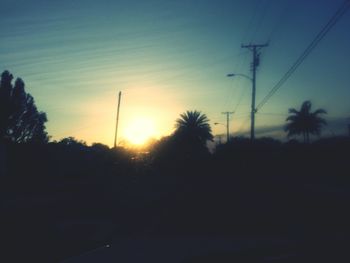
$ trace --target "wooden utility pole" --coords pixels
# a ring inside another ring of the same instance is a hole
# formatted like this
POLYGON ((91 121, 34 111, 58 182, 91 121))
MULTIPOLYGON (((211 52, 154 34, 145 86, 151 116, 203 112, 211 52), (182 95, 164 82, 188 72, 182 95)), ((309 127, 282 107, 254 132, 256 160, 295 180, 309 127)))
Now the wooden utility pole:
POLYGON ((119 115, 120 108, 121 96, 121 91, 119 92, 118 101, 117 111, 116 122, 115 136, 114 141, 114 148, 116 148, 117 144, 117 137, 118 131, 119 115))
POLYGON ((229 115, 235 113, 233 112, 223 112, 221 113, 226 115, 226 125, 227 135, 227 139, 226 143, 230 142, 229 141, 229 115))
POLYGON ((252 75, 253 73, 252 80, 252 94, 251 113, 251 140, 255 140, 255 117, 256 109, 255 105, 256 89, 256 70, 260 63, 260 54, 259 50, 264 47, 268 47, 268 44, 251 44, 247 45, 241 45, 242 48, 247 48, 251 51, 252 51, 253 56, 253 60, 251 65, 252 69, 252 75))

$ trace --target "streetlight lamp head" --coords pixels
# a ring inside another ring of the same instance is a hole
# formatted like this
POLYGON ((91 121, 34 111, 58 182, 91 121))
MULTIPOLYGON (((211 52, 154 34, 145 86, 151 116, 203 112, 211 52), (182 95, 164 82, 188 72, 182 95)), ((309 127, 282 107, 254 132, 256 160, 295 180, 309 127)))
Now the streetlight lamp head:
POLYGON ((232 77, 239 76, 249 79, 251 81, 252 81, 254 80, 250 77, 244 74, 240 74, 236 73, 238 74, 234 73, 231 73, 226 75, 228 77, 232 77))

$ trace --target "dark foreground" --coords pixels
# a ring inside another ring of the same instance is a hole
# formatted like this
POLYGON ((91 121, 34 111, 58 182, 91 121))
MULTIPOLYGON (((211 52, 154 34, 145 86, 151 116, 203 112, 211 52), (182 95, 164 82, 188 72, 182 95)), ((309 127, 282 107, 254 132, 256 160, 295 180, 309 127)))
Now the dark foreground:
MULTIPOLYGON (((100 170, 71 177, 59 177, 55 168, 51 177, 31 177, 29 173, 24 176, 5 177, 1 178, 2 210, 1 220, 2 262, 193 262, 350 262, 348 251, 350 240, 350 217, 348 211, 350 196, 350 185, 346 170, 348 155, 328 151, 322 153, 328 161, 313 157, 305 162, 305 156, 295 156, 292 160, 267 150, 267 155, 247 163, 234 161, 230 158, 208 159, 173 166, 169 163, 152 168, 139 163, 129 164, 120 169, 120 164, 112 164, 119 167, 118 174, 112 167, 102 166, 103 173, 97 176, 100 170)), ((295 152, 288 151, 293 157, 295 152)))
POLYGON ((111 256, 110 261, 98 262, 113 262, 120 257, 120 252, 125 257, 127 250, 132 260, 137 255, 145 259, 137 262, 157 262, 150 259, 158 254, 144 254, 144 250, 156 252, 156 247, 160 248, 159 257, 164 258, 163 251, 169 251, 169 261, 176 258, 171 253, 179 254, 193 250, 209 256, 213 253, 227 253, 229 257, 242 254, 251 256, 278 257, 286 255, 298 261, 275 261, 279 262, 299 262, 300 258, 316 261, 324 259, 334 262, 349 262, 348 247, 350 243, 348 206, 350 199, 348 188, 334 188, 323 185, 307 184, 298 187, 286 185, 277 188, 237 181, 227 178, 206 178, 206 183, 202 185, 194 184, 188 178, 176 183, 176 178, 158 178, 150 176, 146 178, 134 178, 134 182, 126 178, 118 178, 120 188, 114 199, 96 199, 87 193, 83 199, 69 197, 68 194, 42 197, 32 195, 8 201, 3 209, 3 222, 2 237, 6 243, 3 243, 9 257, 7 262, 18 262, 30 258, 45 262, 57 262, 109 244, 107 255, 111 256), (202 239, 209 243, 199 250, 202 239), (169 180, 173 183, 166 182, 166 190, 162 183, 169 180))

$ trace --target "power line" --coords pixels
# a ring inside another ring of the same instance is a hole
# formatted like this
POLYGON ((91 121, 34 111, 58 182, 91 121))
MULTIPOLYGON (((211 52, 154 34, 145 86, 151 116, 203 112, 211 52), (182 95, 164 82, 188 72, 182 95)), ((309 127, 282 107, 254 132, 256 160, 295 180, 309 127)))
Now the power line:
POLYGON ((246 86, 243 85, 241 91, 238 102, 237 103, 234 109, 235 113, 236 112, 238 108, 241 104, 241 101, 242 103, 244 97, 248 90, 246 86))
MULTIPOLYGON (((242 35, 241 36, 241 41, 239 42, 246 42, 246 40, 249 36, 248 37, 249 32, 257 31, 258 24, 255 29, 256 30, 253 30, 254 22, 255 22, 259 7, 259 2, 256 1, 253 10, 253 12, 250 17, 249 21, 246 25, 242 35)), ((237 72, 241 72, 241 70, 246 61, 247 57, 248 51, 244 51, 246 52, 239 53, 244 55, 244 57, 235 63, 235 66, 233 67, 237 72)), ((233 97, 233 92, 226 97, 226 100, 224 104, 224 108, 232 108, 229 106, 230 102, 233 97)), ((239 95, 239 99, 235 107, 234 106, 235 110, 234 111, 238 108, 240 104, 240 100, 242 99, 244 91, 243 89, 239 95)), ((240 80, 238 86, 240 86, 244 89, 245 88, 241 86, 243 85, 240 85, 241 81, 240 80)), ((233 84, 230 85, 233 86, 233 84)))
POLYGON ((254 35, 255 37, 258 33, 263 24, 267 11, 271 3, 271 1, 265 1, 264 5, 262 0, 261 2, 262 4, 261 10, 261 14, 259 18, 257 19, 255 29, 253 31, 252 38, 251 36, 251 41, 254 41, 254 35))
MULTIPOLYGON (((255 4, 253 12, 249 20, 249 22, 245 28, 244 32, 244 36, 243 34, 241 42, 247 42, 247 40, 249 32, 252 32, 253 26, 256 19, 258 13, 259 3, 260 2, 255 2, 255 4)), ((251 41, 251 38, 248 40, 251 41)), ((251 37, 253 37, 252 35, 251 37)))
POLYGON ((72 136, 78 132, 83 130, 87 130, 89 128, 99 126, 96 124, 100 124, 103 120, 99 119, 101 120, 94 122, 87 125, 80 126, 79 128, 76 128, 72 130, 64 131, 66 132, 61 132, 57 134, 53 134, 53 137, 58 139, 59 138, 63 138, 68 136, 72 136))
MULTIPOLYGON (((230 80, 230 84, 229 86, 230 90, 228 91, 231 91, 227 97, 226 95, 226 98, 223 109, 229 108, 233 108, 233 107, 230 106, 232 101, 234 97, 235 92, 234 91, 234 87, 236 86, 240 86, 241 87, 241 91, 239 97, 240 98, 243 96, 241 95, 244 89, 245 88, 241 85, 239 84, 242 82, 237 83, 237 85, 234 85, 234 84, 233 80, 232 83, 230 80)), ((234 67, 233 67, 235 71, 240 72, 242 67, 243 67, 244 62, 246 62, 247 56, 249 51, 246 50, 244 51, 240 54, 245 56, 240 59, 240 60, 236 62, 234 67)), ((237 109, 240 103, 239 100, 238 101, 235 107, 234 108, 236 109, 237 109)), ((240 79, 239 81, 241 81, 240 79)), ((236 111, 235 109, 234 111, 236 111)), ((237 91, 237 88, 236 89, 237 91)))
POLYGON ((242 132, 243 125, 244 127, 250 119, 250 114, 249 114, 244 121, 242 121, 240 126, 237 132, 238 133, 242 132))
POLYGON ((289 0, 285 0, 284 6, 283 9, 280 13, 275 23, 275 25, 272 29, 270 33, 268 38, 268 42, 271 43, 271 40, 274 39, 277 32, 283 25, 289 17, 289 20, 292 13, 290 9, 292 5, 291 1, 289 0))
POLYGON ((295 71, 304 61, 312 51, 327 34, 336 24, 341 18, 348 10, 350 6, 350 0, 345 0, 341 6, 327 23, 308 46, 301 55, 287 72, 283 76, 277 83, 256 107, 256 111, 260 110, 268 101, 282 86, 289 78, 295 71))
POLYGON ((259 113, 259 115, 263 115, 278 116, 287 116, 287 114, 285 113, 267 113, 263 112, 265 113, 259 113))
MULTIPOLYGON (((259 1, 256 1, 253 10, 253 12, 250 17, 249 21, 246 25, 245 30, 243 30, 243 33, 241 37, 241 43, 243 42, 247 42, 248 38, 250 43, 258 31, 259 30, 260 22, 264 19, 267 7, 267 3, 265 1, 265 7, 262 14, 258 20, 259 7, 262 2, 263 1, 257 2, 259 1), (249 39, 249 32, 254 32, 252 33, 249 39)), ((234 112, 237 112, 236 111, 241 104, 247 89, 246 88, 246 84, 241 84, 242 80, 238 80, 239 82, 237 86, 241 86, 241 90, 238 96, 238 100, 234 107, 234 112)), ((244 56, 240 61, 241 62, 235 64, 235 72, 241 72, 243 67, 247 61, 247 57, 248 51, 244 52, 240 53, 245 55, 244 56)), ((233 97, 233 93, 230 94, 230 95, 226 97, 226 100, 224 104, 226 106, 223 108, 232 108, 229 106, 230 102, 233 97)))

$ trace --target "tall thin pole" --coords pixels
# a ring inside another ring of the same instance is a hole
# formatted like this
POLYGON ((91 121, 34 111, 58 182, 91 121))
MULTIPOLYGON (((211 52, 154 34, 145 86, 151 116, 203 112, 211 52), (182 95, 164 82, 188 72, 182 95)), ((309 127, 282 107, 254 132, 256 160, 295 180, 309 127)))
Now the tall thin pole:
POLYGON ((243 48, 247 48, 251 50, 253 54, 252 69, 252 93, 251 114, 251 140, 255 140, 255 117, 256 109, 255 105, 256 89, 256 72, 258 65, 259 67, 260 59, 260 54, 258 51, 262 48, 268 46, 268 44, 258 44, 260 45, 254 44, 250 44, 248 45, 244 45, 240 46, 243 48))
POLYGON ((118 131, 119 115, 120 107, 121 95, 121 91, 119 92, 118 101, 117 111, 116 122, 115 136, 114 141, 114 148, 116 148, 117 144, 117 137, 118 131))
POLYGON ((226 122, 227 120, 226 125, 227 135, 227 139, 226 141, 228 144, 229 140, 229 115, 235 113, 233 112, 223 112, 221 113, 226 115, 226 122))
POLYGON ((256 91, 256 71, 258 64, 256 61, 258 60, 257 56, 256 47, 255 45, 253 48, 253 62, 252 69, 253 73, 252 80, 252 94, 251 113, 251 140, 254 140, 255 138, 255 109, 256 91))

